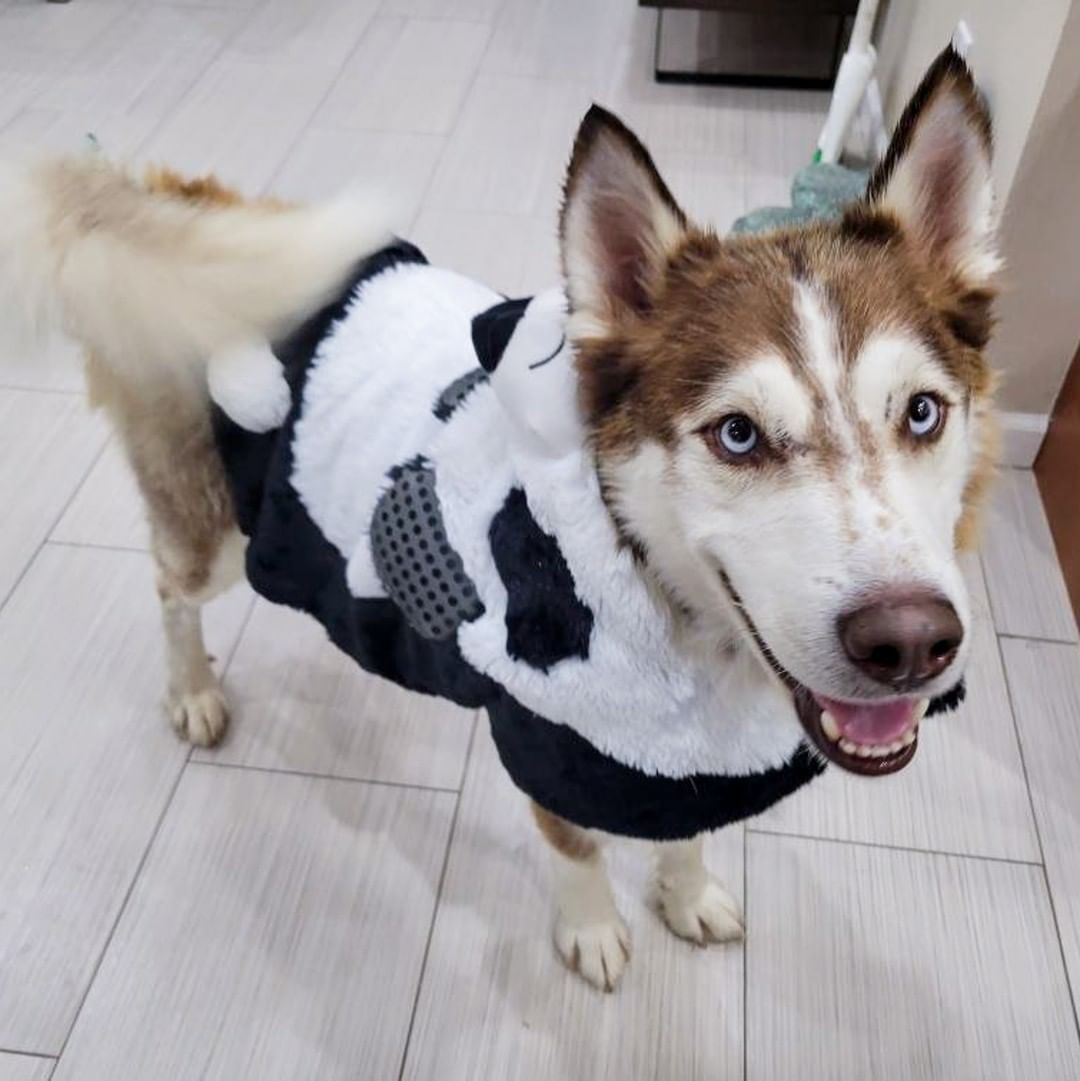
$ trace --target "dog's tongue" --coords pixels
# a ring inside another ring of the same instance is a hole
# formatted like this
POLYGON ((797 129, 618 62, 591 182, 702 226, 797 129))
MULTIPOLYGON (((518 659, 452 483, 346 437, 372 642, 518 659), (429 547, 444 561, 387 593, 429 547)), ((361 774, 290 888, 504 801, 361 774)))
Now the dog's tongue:
POLYGON ((895 700, 878 704, 842 702, 815 695, 818 704, 833 715, 843 736, 854 743, 870 745, 891 743, 903 736, 913 723, 917 701, 911 699, 895 700))

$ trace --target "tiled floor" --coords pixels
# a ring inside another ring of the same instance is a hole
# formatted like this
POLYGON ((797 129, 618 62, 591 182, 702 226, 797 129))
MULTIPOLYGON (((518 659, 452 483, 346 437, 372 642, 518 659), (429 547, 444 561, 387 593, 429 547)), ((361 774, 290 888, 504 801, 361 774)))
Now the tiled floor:
MULTIPOLYGON (((619 994, 601 997, 564 973, 553 956, 543 852, 482 726, 468 713, 386 689, 339 658, 312 624, 237 592, 212 606, 209 637, 238 713, 230 742, 218 753, 188 754, 159 716, 162 655, 145 533, 129 476, 102 422, 85 411, 73 353, 59 345, 46 356, 0 362, 0 1077, 0 1081, 354 1081, 521 1079, 584 1081, 1077 1081, 1080 1061, 1072 987, 1080 991, 1080 651, 1034 483, 1021 471, 1004 475, 982 562, 968 565, 979 623, 970 701, 960 716, 928 726, 917 763, 898 778, 866 784, 835 774, 750 825, 710 840, 710 861, 745 902, 750 934, 744 947, 697 951, 669 936, 643 902, 645 855, 629 846, 614 859, 622 908, 634 925, 635 957, 619 994)), ((265 0, 0 0, 0 152, 36 145, 75 149, 90 130, 109 152, 215 169, 245 187, 313 197, 357 179, 389 193, 399 226, 443 261, 513 294, 554 280, 557 186, 576 120, 593 97, 615 107, 643 134, 687 207, 723 228, 747 206, 777 200, 814 143, 825 100, 815 94, 658 87, 647 76, 653 17, 629 0, 265 0)))

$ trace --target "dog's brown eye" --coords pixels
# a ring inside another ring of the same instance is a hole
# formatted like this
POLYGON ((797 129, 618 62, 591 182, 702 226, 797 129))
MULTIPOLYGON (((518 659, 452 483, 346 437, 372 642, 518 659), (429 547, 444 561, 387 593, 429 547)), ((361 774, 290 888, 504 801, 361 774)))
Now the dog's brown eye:
POLYGON ((928 393, 921 393, 913 396, 909 401, 907 422, 910 433, 917 438, 925 438, 937 431, 941 424, 944 412, 944 408, 939 398, 935 395, 928 393))
POLYGON ((734 414, 723 419, 715 430, 715 439, 722 451, 733 457, 740 457, 750 454, 759 443, 759 433, 753 422, 744 414, 734 414))

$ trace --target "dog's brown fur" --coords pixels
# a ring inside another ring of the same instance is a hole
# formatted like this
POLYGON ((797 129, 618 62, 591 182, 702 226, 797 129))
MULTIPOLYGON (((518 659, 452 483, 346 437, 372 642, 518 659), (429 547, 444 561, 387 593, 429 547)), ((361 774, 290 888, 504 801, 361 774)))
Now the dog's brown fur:
MULTIPOLYGON (((996 380, 982 352, 992 329, 993 288, 968 282, 927 256, 925 238, 909 234, 880 200, 929 103, 942 93, 956 93, 988 155, 991 142, 989 117, 963 62, 949 50, 933 64, 902 118, 889 152, 872 177, 865 200, 850 206, 839 223, 822 223, 767 235, 724 238, 688 223, 637 137, 614 118, 586 120, 578 134, 567 176, 562 224, 566 228, 568 207, 598 141, 614 136, 651 179, 659 205, 679 227, 678 245, 663 253, 624 252, 616 263, 624 267, 635 257, 645 273, 639 280, 618 283, 610 290, 624 301, 610 304, 601 333, 577 340, 581 400, 599 461, 624 455, 646 440, 669 445, 675 441, 674 419, 695 413, 723 373, 767 351, 781 353, 817 401, 822 397, 806 367, 792 300, 792 281, 806 282, 822 293, 836 317, 841 360, 852 366, 871 328, 890 326, 923 341, 962 388, 974 422, 975 458, 955 536, 957 548, 969 549, 976 543, 980 511, 994 476, 1000 438, 992 401, 996 380)), ((814 432, 813 444, 825 468, 838 454, 827 429, 814 432)), ((863 431, 862 450, 871 470, 876 456, 874 434, 863 431)))
POLYGON ((530 804, 534 819, 541 833, 553 849, 570 860, 585 861, 595 856, 598 850, 595 840, 583 829, 550 812, 532 800, 530 804))
MULTIPOLYGON (((192 597, 207 587, 212 568, 225 538, 237 529, 223 466, 213 441, 206 385, 164 375, 156 384, 134 386, 93 354, 86 357, 86 377, 90 404, 104 409, 118 434, 144 500, 151 533, 152 550, 159 569, 159 588, 165 596, 192 597)), ((150 167, 143 176, 147 190, 201 205, 233 206, 244 203, 263 206, 270 211, 286 205, 275 200, 249 200, 211 175, 188 179, 166 167, 150 167)))

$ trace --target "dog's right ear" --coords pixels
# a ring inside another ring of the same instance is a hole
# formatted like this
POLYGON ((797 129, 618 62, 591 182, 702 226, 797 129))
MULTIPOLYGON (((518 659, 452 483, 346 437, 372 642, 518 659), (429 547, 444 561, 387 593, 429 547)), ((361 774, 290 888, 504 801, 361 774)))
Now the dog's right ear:
POLYGON ((686 231, 686 220, 642 144, 618 118, 606 110, 594 104, 584 118, 577 135, 566 180, 560 226, 562 259, 571 313, 587 317, 599 333, 613 325, 622 313, 643 314, 649 309, 668 257, 676 250, 686 231))

